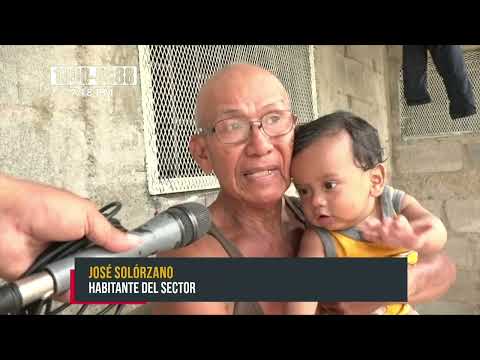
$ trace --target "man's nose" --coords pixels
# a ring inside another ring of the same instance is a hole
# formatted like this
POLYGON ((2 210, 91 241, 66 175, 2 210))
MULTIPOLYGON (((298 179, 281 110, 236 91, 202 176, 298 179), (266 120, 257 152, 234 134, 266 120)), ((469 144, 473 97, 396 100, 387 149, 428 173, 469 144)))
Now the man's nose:
POLYGON ((270 140, 269 136, 261 129, 262 125, 261 121, 250 122, 250 132, 246 150, 248 155, 255 155, 260 156, 265 155, 269 153, 273 150, 273 145, 270 140))

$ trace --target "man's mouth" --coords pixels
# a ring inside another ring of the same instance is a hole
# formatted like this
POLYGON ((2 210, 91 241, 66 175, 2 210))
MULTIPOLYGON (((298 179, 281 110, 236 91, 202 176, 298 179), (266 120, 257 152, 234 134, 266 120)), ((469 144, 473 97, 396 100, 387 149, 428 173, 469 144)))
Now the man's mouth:
POLYGON ((244 176, 251 178, 258 178, 270 176, 275 173, 277 169, 273 167, 269 168, 257 168, 248 170, 243 173, 244 176))

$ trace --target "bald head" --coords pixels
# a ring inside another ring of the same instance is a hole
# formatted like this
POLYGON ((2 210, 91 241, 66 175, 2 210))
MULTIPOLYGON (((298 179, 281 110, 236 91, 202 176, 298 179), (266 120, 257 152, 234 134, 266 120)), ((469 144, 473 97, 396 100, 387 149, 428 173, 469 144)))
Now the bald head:
POLYGON ((281 82, 270 72, 260 67, 249 64, 233 64, 227 66, 216 73, 209 79, 205 83, 200 90, 197 98, 196 111, 196 117, 197 125, 202 127, 208 126, 219 116, 230 111, 241 110, 246 112, 274 104, 280 103, 289 109, 290 105, 289 97, 281 82))

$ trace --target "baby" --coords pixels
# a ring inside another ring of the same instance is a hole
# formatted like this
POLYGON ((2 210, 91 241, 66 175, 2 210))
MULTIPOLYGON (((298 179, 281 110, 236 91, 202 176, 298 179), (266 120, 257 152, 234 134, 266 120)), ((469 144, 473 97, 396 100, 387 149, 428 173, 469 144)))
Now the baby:
MULTIPOLYGON (((304 257, 381 257, 406 256, 409 264, 416 264, 418 255, 440 251, 446 243, 447 233, 443 223, 424 208, 420 204, 415 198, 385 184, 386 178, 386 169, 377 130, 366 121, 351 113, 342 111, 329 114, 309 123, 300 126, 296 129, 291 173, 300 197, 308 224, 300 245, 299 256, 304 257)), ((322 305, 315 302, 292 302, 287 305, 287 314, 309 314, 322 313, 322 305)), ((386 304, 377 309, 373 314, 417 314, 409 304, 386 304)))

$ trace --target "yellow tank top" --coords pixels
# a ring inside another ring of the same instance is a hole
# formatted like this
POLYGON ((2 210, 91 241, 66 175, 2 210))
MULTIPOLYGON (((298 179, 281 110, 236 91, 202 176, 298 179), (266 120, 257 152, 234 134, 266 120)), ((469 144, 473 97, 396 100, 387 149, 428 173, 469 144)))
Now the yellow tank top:
MULTIPOLYGON (((360 240, 353 239, 341 233, 332 231, 330 233, 335 240, 335 248, 337 256, 338 257, 407 257, 407 262, 412 265, 417 263, 418 259, 418 253, 415 251, 399 248, 395 249, 389 248, 376 244, 360 240)), ((401 315, 409 313, 412 309, 410 305, 406 304, 391 304, 386 307, 385 315, 401 315)))
MULTIPOLYGON (((400 248, 395 249, 368 242, 362 239, 360 233, 355 229, 348 229, 340 232, 330 231, 319 228, 314 228, 317 233, 320 237, 325 249, 325 256, 330 257, 407 257, 407 262, 412 265, 417 263, 418 259, 418 252, 400 248)), ((393 217, 399 212, 401 201, 404 195, 404 192, 393 188, 389 186, 385 186, 384 192, 380 198, 382 209, 383 217, 393 217)), ((391 315, 401 315, 409 313, 412 309, 409 304, 399 303, 401 304, 391 304, 387 306, 384 314, 391 315)))

